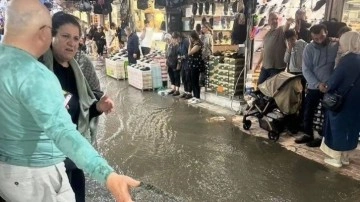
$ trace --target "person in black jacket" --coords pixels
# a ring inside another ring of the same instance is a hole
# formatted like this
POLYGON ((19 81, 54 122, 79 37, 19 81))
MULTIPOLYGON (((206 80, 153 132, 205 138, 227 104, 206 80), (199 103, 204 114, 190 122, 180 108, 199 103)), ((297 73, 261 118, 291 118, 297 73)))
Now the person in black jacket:
POLYGON ((180 73, 181 67, 179 53, 179 42, 180 34, 176 32, 172 34, 172 38, 166 52, 166 63, 168 70, 168 74, 171 82, 172 90, 168 93, 174 95, 172 96, 176 96, 180 95, 179 88, 180 90, 180 73))
POLYGON ((100 26, 98 26, 98 30, 94 33, 93 40, 96 42, 97 48, 98 57, 101 58, 103 57, 104 47, 106 45, 105 34, 102 27, 100 26))
POLYGON ((300 9, 296 12, 295 17, 295 24, 296 22, 295 28, 296 34, 297 32, 298 39, 301 39, 308 43, 312 42, 311 41, 311 35, 309 29, 311 26, 311 24, 306 21, 306 11, 302 9, 300 9))
POLYGON ((127 42, 127 46, 128 58, 129 64, 136 64, 136 60, 140 58, 139 41, 139 37, 132 31, 130 27, 126 27, 125 30, 126 34, 128 38, 127 42))

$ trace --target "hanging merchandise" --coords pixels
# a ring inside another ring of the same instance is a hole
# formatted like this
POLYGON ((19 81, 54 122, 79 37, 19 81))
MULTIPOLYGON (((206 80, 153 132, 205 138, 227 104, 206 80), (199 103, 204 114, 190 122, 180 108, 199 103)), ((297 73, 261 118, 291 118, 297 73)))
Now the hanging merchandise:
POLYGON ((259 10, 259 14, 264 14, 267 9, 267 4, 263 5, 262 5, 259 10))
POLYGON ((168 32, 181 32, 183 27, 182 22, 182 14, 180 13, 172 13, 168 14, 169 16, 168 28, 168 32))
POLYGON ((276 11, 277 7, 278 8, 277 4, 275 4, 271 6, 269 10, 269 13, 273 13, 272 12, 276 11))
POLYGON ((164 9, 162 8, 166 7, 166 0, 155 0, 155 3, 154 4, 156 9, 164 9))
POLYGON ((247 20, 244 14, 243 13, 239 13, 234 20, 234 22, 231 37, 232 44, 242 44, 246 41, 247 35, 247 20))
POLYGON ((198 4, 197 3, 193 3, 192 8, 192 14, 195 15, 197 14, 198 4))
POLYGON ((206 17, 203 17, 202 20, 202 24, 205 24, 207 21, 206 17))
POLYGON ((238 11, 238 5, 239 1, 237 0, 234 2, 233 1, 232 8, 233 13, 239 12, 238 11))
POLYGON ((212 10, 212 15, 215 15, 216 11, 216 4, 214 2, 211 4, 212 10))
POLYGON ((205 11, 206 15, 209 15, 210 7, 210 3, 211 2, 207 1, 205 3, 205 11))
POLYGON ((123 0, 121 1, 120 10, 120 19, 124 19, 128 18, 129 12, 128 13, 129 9, 128 2, 127 0, 123 0))
POLYGON ((89 12, 93 9, 92 8, 91 4, 87 1, 82 0, 82 1, 79 6, 79 11, 82 12, 89 12))
POLYGON ((189 26, 190 30, 193 30, 195 25, 195 19, 192 17, 189 22, 189 26))
POLYGON ((214 24, 214 18, 212 16, 209 20, 209 22, 211 26, 212 28, 214 24))
POLYGON ((319 0, 316 4, 314 8, 313 7, 313 11, 317 11, 323 6, 326 4, 326 0, 319 0))
POLYGON ((182 6, 184 2, 184 0, 167 0, 166 2, 166 6, 169 8, 177 8, 182 6))
POLYGON ((227 15, 228 15, 229 8, 229 4, 230 0, 225 0, 224 5, 224 14, 227 15))
POLYGON ((147 10, 145 9, 149 8, 148 0, 138 0, 137 3, 137 8, 140 10, 147 10))
POLYGON ((337 38, 338 37, 338 33, 339 31, 342 27, 346 27, 347 26, 346 23, 342 22, 338 22, 333 20, 332 21, 328 21, 322 22, 322 24, 326 25, 328 32, 327 36, 329 37, 333 37, 337 38))
POLYGON ((201 16, 203 13, 204 8, 204 4, 203 3, 199 3, 199 15, 201 16))

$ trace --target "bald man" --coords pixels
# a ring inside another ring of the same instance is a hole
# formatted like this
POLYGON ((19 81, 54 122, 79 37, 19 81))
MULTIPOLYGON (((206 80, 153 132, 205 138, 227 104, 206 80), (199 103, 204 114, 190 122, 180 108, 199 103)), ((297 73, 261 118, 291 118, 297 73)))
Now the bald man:
POLYGON ((105 184, 117 201, 131 201, 129 187, 139 186, 140 182, 123 175, 118 175, 77 130, 64 106, 64 98, 60 85, 56 76, 36 60, 49 49, 51 41, 51 18, 48 10, 36 0, 11 0, 6 12, 5 32, 3 42, 0 46, 0 92, 1 96, 0 109, 0 164, 0 194, 6 201, 17 202, 33 201, 60 202, 74 202, 75 198, 67 178, 63 162, 66 156, 73 160, 76 164, 93 178, 105 184))
POLYGON ((288 30, 291 24, 294 23, 294 19, 288 18, 285 26, 279 26, 279 21, 277 13, 271 12, 273 13, 269 13, 268 22, 270 29, 266 34, 263 40, 263 51, 256 67, 256 70, 260 69, 262 63, 260 75, 258 80, 258 84, 262 83, 269 78, 285 70, 286 66, 284 59, 285 54, 287 47, 284 33, 288 30))

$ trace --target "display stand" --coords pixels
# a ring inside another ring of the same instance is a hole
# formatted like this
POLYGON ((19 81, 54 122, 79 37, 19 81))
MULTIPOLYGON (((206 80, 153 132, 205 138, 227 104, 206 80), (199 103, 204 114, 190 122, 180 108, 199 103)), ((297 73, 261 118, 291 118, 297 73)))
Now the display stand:
POLYGON ((135 66, 129 66, 128 69, 128 79, 129 85, 130 85, 140 90, 146 90, 153 89, 153 85, 152 76, 151 70, 145 71, 143 71, 134 67, 135 66))
POLYGON ((118 79, 126 79, 127 77, 127 67, 128 63, 127 59, 123 58, 115 60, 114 60, 107 58, 105 59, 105 63, 106 75, 107 75, 113 78, 118 79))

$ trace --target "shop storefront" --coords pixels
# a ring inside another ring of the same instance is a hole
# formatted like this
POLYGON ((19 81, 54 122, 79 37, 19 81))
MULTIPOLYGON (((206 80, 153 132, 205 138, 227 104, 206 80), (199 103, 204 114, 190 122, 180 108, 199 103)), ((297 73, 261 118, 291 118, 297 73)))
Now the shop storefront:
MULTIPOLYGON (((186 1, 190 3, 185 5, 182 2, 181 7, 173 5, 166 7, 157 1, 145 5, 136 1, 132 1, 130 11, 134 28, 140 37, 141 31, 144 27, 144 19, 149 20, 155 32, 153 39, 153 50, 157 50, 152 56, 164 56, 164 44, 160 42, 166 29, 169 34, 175 31, 181 32, 185 35, 196 29, 197 24, 201 24, 208 21, 213 27, 213 37, 214 45, 213 52, 207 74, 206 92, 218 96, 226 98, 229 100, 235 99, 241 99, 247 89, 255 89, 259 73, 254 71, 260 56, 263 38, 269 29, 267 22, 267 18, 270 12, 275 12, 279 13, 279 24, 283 26, 288 18, 295 18, 295 13, 300 9, 306 13, 306 21, 312 25, 328 20, 334 15, 338 15, 337 19, 339 19, 350 25, 355 30, 359 30, 359 0, 323 1, 322 0, 316 1, 294 0, 290 1, 282 0, 274 0, 270 1, 262 0, 256 2, 243 0, 242 1, 208 2, 186 1), (234 40, 233 33, 237 33, 234 40)), ((148 61, 152 61, 150 57, 145 57, 140 63, 148 61)), ((164 58, 162 58, 162 64, 164 67, 164 58)), ((291 28, 295 28, 294 23, 291 28)))

